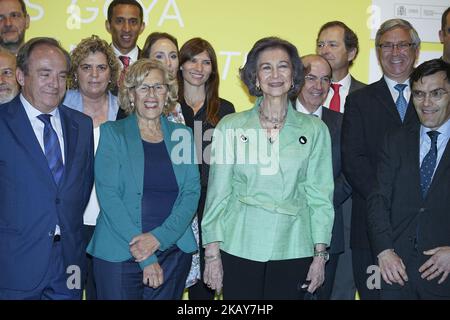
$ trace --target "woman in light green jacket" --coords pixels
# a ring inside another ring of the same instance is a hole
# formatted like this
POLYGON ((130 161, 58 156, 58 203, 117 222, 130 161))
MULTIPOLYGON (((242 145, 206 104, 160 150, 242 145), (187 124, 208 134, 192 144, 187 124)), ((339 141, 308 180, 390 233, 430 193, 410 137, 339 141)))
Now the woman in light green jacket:
POLYGON ((254 107, 250 110, 226 116, 218 125, 214 133, 212 149, 210 177, 204 217, 202 223, 205 252, 205 284, 220 292, 223 283, 224 299, 303 299, 306 292, 313 293, 324 282, 324 269, 328 256, 326 249, 330 242, 334 215, 332 199, 334 185, 333 181, 330 136, 326 125, 318 118, 295 112, 289 98, 296 95, 304 80, 303 66, 295 46, 282 39, 272 37, 259 40, 250 51, 245 66, 240 70, 241 78, 248 88, 250 94, 257 97, 254 107))

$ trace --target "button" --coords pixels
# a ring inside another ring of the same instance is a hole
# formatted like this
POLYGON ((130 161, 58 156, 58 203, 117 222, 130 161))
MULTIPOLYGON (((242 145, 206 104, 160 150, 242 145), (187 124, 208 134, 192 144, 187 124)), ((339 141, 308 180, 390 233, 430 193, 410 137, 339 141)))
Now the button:
POLYGON ((424 213, 426 210, 426 208, 420 208, 419 211, 419 213, 424 213))
POLYGON ((50 231, 48 234, 49 237, 53 237, 54 235, 54 231, 50 231))

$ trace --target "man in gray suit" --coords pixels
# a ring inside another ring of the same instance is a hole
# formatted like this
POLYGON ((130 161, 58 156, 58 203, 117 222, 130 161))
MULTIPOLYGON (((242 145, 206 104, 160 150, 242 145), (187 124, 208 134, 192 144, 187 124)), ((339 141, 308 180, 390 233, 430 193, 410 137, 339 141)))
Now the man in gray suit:
MULTIPOLYGON (((366 85, 357 80, 349 73, 349 69, 352 65, 358 53, 359 46, 357 35, 346 25, 340 21, 331 21, 323 25, 320 29, 317 37, 316 46, 317 53, 322 56, 330 63, 332 70, 332 82, 323 106, 333 110, 343 113, 346 99, 349 94, 365 86, 366 85)), ((340 255, 336 273, 336 278, 332 294, 331 299, 346 300, 350 300, 355 298, 356 288, 353 278, 350 242, 351 209, 352 205, 351 197, 343 205, 344 236, 345 242, 345 252, 340 255)))
POLYGON ((335 218, 332 233, 331 245, 329 250, 330 256, 325 269, 325 282, 318 292, 318 297, 321 301, 330 299, 335 279, 336 269, 340 254, 344 251, 344 234, 343 225, 342 204, 351 196, 351 188, 343 175, 341 168, 340 135, 343 117, 341 113, 333 111, 322 107, 324 101, 327 96, 331 81, 331 67, 327 60, 319 55, 308 55, 301 58, 305 68, 305 82, 299 93, 298 98, 293 103, 297 111, 319 117, 324 121, 330 132, 332 148, 332 160, 334 180, 335 187, 334 192, 334 198, 335 218))

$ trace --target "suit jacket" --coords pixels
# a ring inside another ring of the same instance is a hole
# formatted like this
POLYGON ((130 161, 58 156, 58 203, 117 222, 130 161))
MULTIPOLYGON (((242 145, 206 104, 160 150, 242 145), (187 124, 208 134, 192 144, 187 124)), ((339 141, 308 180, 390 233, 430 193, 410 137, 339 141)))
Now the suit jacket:
POLYGON ((330 110, 326 108, 322 108, 322 120, 327 126, 330 132, 332 152, 332 159, 334 182, 334 191, 333 202, 335 211, 335 215, 331 242, 330 253, 340 253, 344 251, 344 238, 343 215, 342 205, 351 195, 352 190, 342 171, 341 160, 341 131, 343 115, 341 113, 330 110))
POLYGON ((354 92, 347 97, 343 122, 341 147, 342 151, 343 171, 353 190, 352 216, 351 227, 351 248, 370 248, 367 231, 367 199, 375 186, 378 155, 384 136, 394 129, 418 123, 418 119, 411 98, 403 124, 399 115, 385 80, 381 78, 380 80, 354 92))
POLYGON ((349 94, 353 92, 366 86, 367 85, 357 80, 352 76, 351 77, 351 84, 349 90, 349 94))
MULTIPOLYGON (((377 185, 368 200, 368 221, 371 244, 375 254, 392 247, 405 263, 407 273, 411 277, 411 272, 419 272, 410 267, 410 257, 414 250, 415 243, 417 243, 417 252, 421 265, 431 256, 422 255, 423 251, 429 250, 441 246, 450 246, 450 143, 448 143, 434 175, 433 179, 425 199, 423 199, 420 186, 420 169, 419 165, 420 137, 420 125, 409 128, 402 129, 389 136, 385 141, 377 170, 377 185)), ((440 277, 433 280, 422 280, 420 285, 437 294, 448 296, 450 292, 450 281, 449 277, 442 285, 437 283, 440 277)))
MULTIPOLYGON (((100 140, 95 159, 95 184, 98 198, 101 209, 94 234, 87 250, 91 255, 110 262, 119 262, 128 260, 132 257, 129 248, 129 244, 134 237, 142 233, 142 203, 144 172, 144 152, 136 115, 133 114, 124 119, 106 123, 101 126, 100 140)), ((197 245, 192 230, 189 226, 196 211, 200 194, 200 187, 198 167, 195 161, 195 149, 191 130, 183 125, 170 122, 161 115, 161 123, 165 144, 172 161, 172 165, 179 189, 179 193, 170 215, 163 224, 151 231, 161 244, 159 250, 163 251, 175 244, 185 252, 192 252, 197 250, 197 245), (181 163, 173 157, 180 154, 181 150, 183 158, 181 163), (178 143, 178 139, 181 135, 182 141, 178 143)), ((139 264, 142 268, 157 261, 157 256, 154 254, 139 264)))
POLYGON ((250 110, 225 116, 219 123, 214 132, 208 190, 202 226, 202 238, 204 244, 219 241, 222 250, 237 256, 255 261, 284 260, 312 256, 314 243, 330 243, 334 212, 332 203, 333 185, 330 138, 328 130, 322 120, 294 111, 289 102, 285 124, 274 144, 269 143, 265 131, 261 129, 258 113, 261 97, 250 110))
POLYGON ((60 225, 64 268, 70 265, 78 265, 83 271, 85 256, 82 233, 83 213, 91 192, 93 180, 93 153, 92 120, 79 112, 60 105, 59 110, 63 130, 65 159, 64 172, 59 185, 55 184, 45 156, 36 137, 19 96, 18 96, 0 108, 0 149, 3 150, 0 154, 0 288, 25 291, 33 290, 44 277, 48 269, 52 250, 54 233, 56 224, 60 225))

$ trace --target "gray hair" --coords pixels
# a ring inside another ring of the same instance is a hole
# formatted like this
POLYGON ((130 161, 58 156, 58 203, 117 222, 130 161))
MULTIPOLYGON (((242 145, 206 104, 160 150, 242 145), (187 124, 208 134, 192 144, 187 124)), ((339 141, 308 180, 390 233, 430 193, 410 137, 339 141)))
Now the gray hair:
POLYGON ((380 44, 381 37, 387 32, 393 29, 400 28, 408 31, 412 42, 415 48, 419 48, 421 43, 420 37, 417 32, 414 28, 408 21, 401 19, 391 19, 384 22, 379 28, 376 34, 375 45, 377 48, 380 44))

